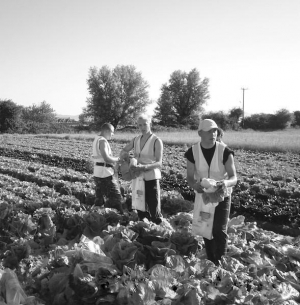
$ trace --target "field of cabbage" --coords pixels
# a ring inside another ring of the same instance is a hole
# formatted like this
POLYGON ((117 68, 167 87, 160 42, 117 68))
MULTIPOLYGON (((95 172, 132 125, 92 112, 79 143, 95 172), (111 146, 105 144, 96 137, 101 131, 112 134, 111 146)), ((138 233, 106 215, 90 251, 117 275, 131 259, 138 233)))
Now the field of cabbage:
MULTIPOLYGON (((239 181, 234 191, 229 229, 229 251, 219 267, 206 260, 202 240, 191 235, 192 203, 194 195, 185 180, 185 164, 184 153, 188 147, 171 145, 164 148, 162 189, 162 207, 165 218, 160 226, 147 221, 139 222, 133 210, 120 216, 114 209, 93 207, 94 187, 89 161, 91 142, 12 135, 0 136, 0 304, 163 304, 169 305, 196 304, 297 304, 300 300, 300 241, 299 234, 300 218, 299 213, 300 191, 300 155, 294 154, 253 152, 241 150, 234 151, 239 181)), ((130 206, 130 186, 120 179, 127 205, 130 206)), ((113 154, 118 154, 124 144, 112 142, 113 154)))

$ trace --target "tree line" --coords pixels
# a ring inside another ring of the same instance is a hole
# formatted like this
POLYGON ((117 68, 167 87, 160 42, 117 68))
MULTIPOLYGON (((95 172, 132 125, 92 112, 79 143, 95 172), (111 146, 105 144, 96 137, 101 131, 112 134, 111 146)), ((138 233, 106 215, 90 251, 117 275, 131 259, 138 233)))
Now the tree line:
POLYGON ((300 111, 289 112, 287 109, 281 109, 275 112, 275 114, 269 114, 263 113, 253 114, 242 119, 243 114, 243 110, 240 108, 234 108, 227 112, 220 111, 216 112, 209 112, 202 115, 202 118, 210 118, 216 121, 221 128, 225 130, 231 129, 234 130, 247 129, 251 129, 261 131, 282 130, 288 127, 300 127, 300 111))
MULTIPOLYGON (((80 119, 83 123, 87 124, 96 129, 100 127, 105 121, 109 121, 114 127, 123 126, 134 124, 136 116, 140 113, 145 111, 147 106, 151 104, 148 93, 149 84, 143 78, 140 72, 138 72, 134 66, 117 66, 112 69, 106 66, 99 68, 94 67, 90 69, 87 82, 88 86, 89 96, 86 102, 87 104, 82 113, 80 119)), ((208 78, 201 79, 198 71, 195 68, 188 73, 180 70, 175 71, 171 74, 168 82, 162 85, 160 94, 155 111, 154 119, 156 123, 168 126, 173 125, 184 125, 189 124, 202 109, 202 107, 209 98, 208 86, 209 82, 208 78)))
MULTIPOLYGON (((289 126, 300 126, 300 110, 292 113, 285 109, 281 109, 274 114, 256 114, 246 117, 242 121, 242 108, 233 108, 227 113, 222 111, 205 113, 204 107, 209 98, 209 78, 201 79, 198 69, 193 69, 188 72, 177 70, 171 73, 168 81, 161 86, 160 93, 154 113, 153 121, 155 126, 197 129, 200 118, 213 118, 223 130, 230 129, 250 128, 256 130, 266 130, 283 129, 289 126)), ((112 69, 107 66, 98 67, 91 67, 88 72, 87 83, 89 95, 86 100, 86 105, 79 117, 79 122, 77 126, 73 126, 75 132, 80 130, 93 131, 99 130, 100 126, 105 122, 109 122, 116 128, 135 124, 135 119, 139 113, 146 111, 147 107, 154 102, 149 99, 148 89, 149 85, 134 65, 119 65, 112 69)), ((45 100, 40 104, 26 107, 15 104, 12 100, 0 100, 0 132, 23 133, 37 133, 70 132, 64 124, 58 123, 56 113, 45 100)))
POLYGON ((0 133, 15 133, 28 134, 51 133, 65 133, 74 132, 78 126, 78 122, 69 118, 58 118, 51 105, 44 101, 37 105, 36 104, 26 107, 18 105, 11 100, 7 99, 0 99, 0 133))
MULTIPOLYGON (((210 97, 209 94, 209 79, 205 78, 201 79, 199 71, 195 68, 188 72, 177 70, 171 73, 168 81, 161 86, 160 93, 154 113, 153 121, 156 126, 197 129, 200 118, 213 118, 224 130, 231 129, 237 130, 243 128, 258 130, 270 130, 283 129, 289 126, 300 126, 300 111, 292 113, 285 109, 278 110, 275 114, 256 114, 246 117, 242 121, 242 116, 243 112, 241 108, 233 108, 227 113, 222 111, 205 113, 204 107, 210 97)), ((87 81, 89 93, 90 95, 87 100, 87 105, 80 117, 81 122, 90 128, 97 129, 107 120, 116 127, 134 124, 134 120, 138 113, 143 112, 151 102, 148 97, 148 84, 134 66, 118 66, 112 69, 104 66, 100 68, 94 67, 90 69, 87 81)))

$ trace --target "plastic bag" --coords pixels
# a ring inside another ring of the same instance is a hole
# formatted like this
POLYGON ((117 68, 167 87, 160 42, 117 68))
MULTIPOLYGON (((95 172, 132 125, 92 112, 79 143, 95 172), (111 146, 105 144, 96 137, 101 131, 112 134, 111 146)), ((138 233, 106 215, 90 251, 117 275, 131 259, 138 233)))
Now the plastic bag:
POLYGON ((131 166, 136 166, 137 164, 137 159, 135 158, 127 158, 122 160, 119 168, 122 176, 122 179, 126 181, 131 181, 131 180, 136 178, 136 176, 132 170, 131 171, 131 166))
POLYGON ((133 180, 132 181, 132 208, 135 209, 142 211, 146 211, 145 200, 145 183, 143 174, 140 175, 140 176, 133 180))
POLYGON ((215 205, 211 203, 205 204, 204 205, 202 194, 198 193, 196 193, 194 209, 193 216, 192 229, 192 233, 195 235, 199 235, 206 238, 210 240, 213 238, 212 232, 214 217, 215 209, 215 205))

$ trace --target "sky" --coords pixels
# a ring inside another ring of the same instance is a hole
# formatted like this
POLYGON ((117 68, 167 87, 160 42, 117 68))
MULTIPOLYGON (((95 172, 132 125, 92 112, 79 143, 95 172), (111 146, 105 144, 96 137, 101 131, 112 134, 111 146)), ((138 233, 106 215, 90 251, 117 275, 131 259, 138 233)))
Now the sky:
POLYGON ((256 113, 274 113, 283 108, 293 111, 300 110, 300 0, 111 0, 0 0, 0 99, 10 99, 18 105, 29 106, 45 101, 50 104, 57 114, 66 115, 80 115, 88 97, 87 79, 90 67, 100 68, 105 65, 112 69, 118 65, 134 65, 149 85, 149 96, 153 103, 149 109, 150 113, 159 97, 162 84, 167 83, 172 72, 179 70, 188 72, 195 68, 199 71, 201 79, 208 78, 210 98, 204 107, 206 111, 228 111, 233 108, 244 106, 245 115, 256 113))

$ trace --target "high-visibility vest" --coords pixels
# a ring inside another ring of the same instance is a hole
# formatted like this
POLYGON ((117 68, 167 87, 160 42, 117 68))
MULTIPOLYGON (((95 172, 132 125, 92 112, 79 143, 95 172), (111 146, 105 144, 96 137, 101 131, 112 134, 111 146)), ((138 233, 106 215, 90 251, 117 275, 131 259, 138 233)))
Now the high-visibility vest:
MULTIPOLYGON (((134 155, 138 162, 138 163, 143 164, 151 164, 156 162, 155 153, 155 143, 158 138, 156 135, 152 134, 151 135, 148 139, 143 148, 140 147, 140 141, 142 136, 137 136, 134 140, 134 155)), ((149 170, 144 172, 144 178, 146 181, 150 180, 161 179, 161 172, 159 168, 154 168, 156 169, 149 170)))
MULTIPOLYGON (((198 181, 203 178, 209 178, 213 179, 217 181, 223 180, 229 178, 223 163, 223 159, 224 151, 226 146, 222 143, 216 142, 216 146, 214 154, 210 166, 208 164, 204 156, 199 142, 192 146, 193 155, 194 157, 196 170, 195 173, 195 179, 198 181)), ((213 239, 213 231, 214 217, 215 209, 218 203, 212 203, 204 204, 202 194, 196 192, 195 197, 192 226, 192 233, 195 235, 200 235, 208 239, 213 239)), ((227 195, 230 195, 232 191, 232 187, 227 187, 227 195)))
MULTIPOLYGON (((204 178, 209 178, 213 179, 217 181, 228 179, 228 175, 226 171, 225 167, 223 163, 223 159, 224 151, 227 146, 223 144, 216 141, 216 146, 214 154, 210 166, 207 163, 200 146, 200 141, 192 146, 192 149, 195 162, 195 169, 196 167, 195 176, 195 180, 199 181, 204 178)), ((227 192, 229 196, 232 192, 232 188, 228 186, 227 192)))
POLYGON ((108 145, 108 154, 111 155, 111 149, 107 139, 102 136, 96 136, 93 142, 92 149, 93 153, 92 154, 92 160, 94 163, 94 168, 93 175, 96 177, 103 178, 108 177, 114 175, 114 169, 111 167, 97 166, 96 164, 97 162, 102 163, 106 163, 102 155, 101 154, 99 146, 100 141, 106 141, 108 145))

